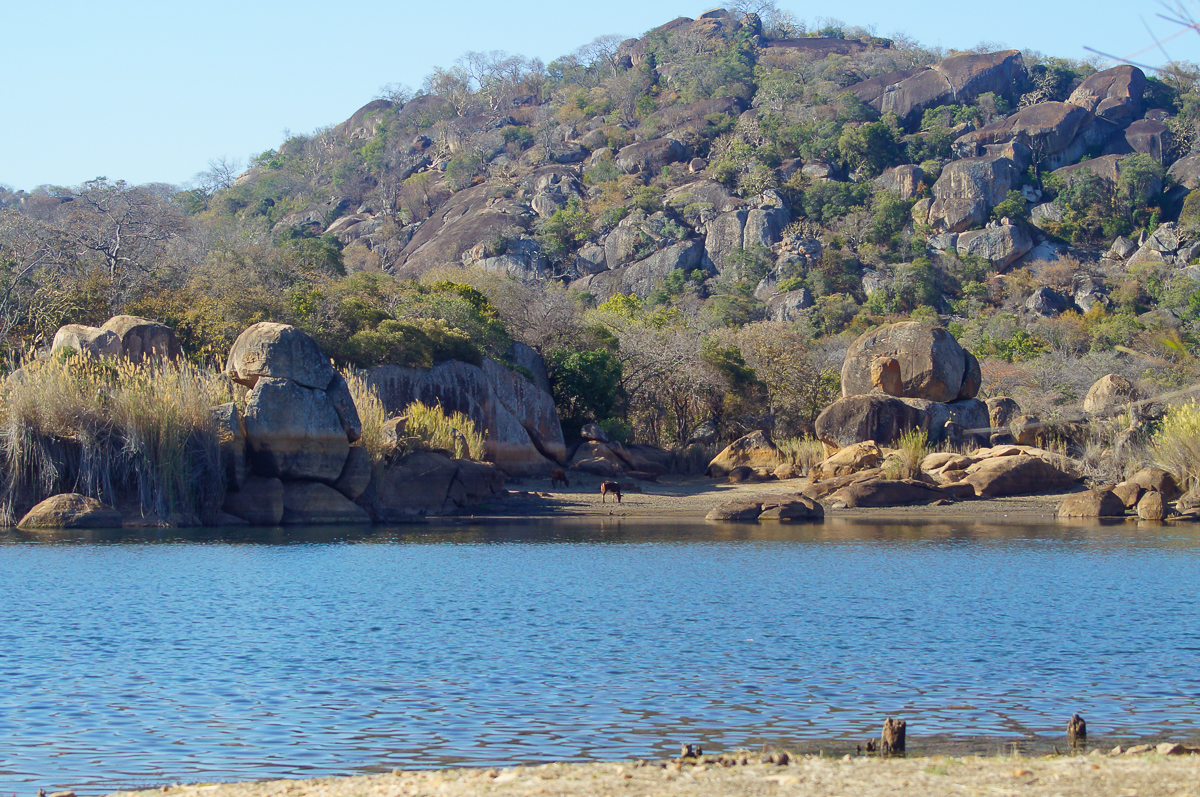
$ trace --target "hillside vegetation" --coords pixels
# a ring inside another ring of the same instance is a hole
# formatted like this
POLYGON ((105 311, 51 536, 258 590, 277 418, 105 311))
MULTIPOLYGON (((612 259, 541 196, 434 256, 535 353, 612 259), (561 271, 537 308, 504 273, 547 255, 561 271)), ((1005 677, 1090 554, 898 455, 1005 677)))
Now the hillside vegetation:
POLYGON ((16 357, 44 348, 62 323, 97 324, 120 312, 156 318, 172 326, 196 363, 220 360, 239 331, 261 319, 291 323, 311 333, 339 363, 354 366, 503 358, 513 341, 526 342, 546 358, 567 434, 594 419, 620 438, 670 445, 730 438, 767 424, 783 435, 801 435, 838 392, 838 369, 850 340, 876 325, 907 318, 942 322, 983 364, 983 396, 1011 395, 1045 419, 1070 416, 1095 378, 1115 371, 1159 394, 1191 383, 1200 303, 1200 155, 1192 155, 1200 106, 1199 69, 1183 63, 1156 75, 1014 50, 942 52, 832 22, 810 31, 771 3, 760 2, 673 20, 633 40, 607 35, 548 64, 499 51, 464 54, 451 67, 434 69, 419 91, 393 85, 343 123, 289 139, 248 164, 215 163, 189 187, 131 184, 100 178, 80 186, 0 192, 0 337, 16 357))

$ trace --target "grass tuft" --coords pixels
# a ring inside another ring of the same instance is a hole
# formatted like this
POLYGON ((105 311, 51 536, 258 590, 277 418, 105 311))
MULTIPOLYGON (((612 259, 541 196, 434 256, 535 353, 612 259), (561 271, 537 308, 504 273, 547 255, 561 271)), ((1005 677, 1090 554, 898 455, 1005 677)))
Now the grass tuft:
POLYGON ((471 419, 463 413, 457 412, 447 415, 441 405, 429 406, 417 401, 407 406, 404 413, 408 418, 405 434, 418 439, 417 447, 433 451, 439 449, 450 451, 456 458, 468 458, 479 461, 484 457, 486 430, 479 432, 471 419))
POLYGON ((1189 490, 1197 486, 1200 481, 1200 404, 1195 399, 1167 408, 1160 427, 1153 436, 1150 449, 1159 465, 1173 474, 1182 489, 1189 490))

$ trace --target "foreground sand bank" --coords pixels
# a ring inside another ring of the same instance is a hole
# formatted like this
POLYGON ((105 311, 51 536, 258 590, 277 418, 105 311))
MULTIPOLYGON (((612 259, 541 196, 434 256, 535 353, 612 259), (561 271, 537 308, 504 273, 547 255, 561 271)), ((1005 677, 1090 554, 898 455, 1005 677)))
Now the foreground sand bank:
POLYGON ((648 763, 558 764, 500 769, 463 769, 307 780, 163 787, 153 793, 190 797, 405 797, 413 796, 468 797, 487 795, 590 797, 612 796, 687 795, 722 797, 737 795, 795 795, 799 797, 840 795, 929 797, 939 795, 1026 795, 1042 797, 1057 795, 1125 795, 1132 797, 1200 795, 1200 755, 1170 756, 1110 756, 1097 752, 1087 756, 1034 758, 922 757, 904 759, 795 757, 786 765, 760 763, 754 754, 745 765, 726 766, 709 758, 697 765, 658 761, 648 763))

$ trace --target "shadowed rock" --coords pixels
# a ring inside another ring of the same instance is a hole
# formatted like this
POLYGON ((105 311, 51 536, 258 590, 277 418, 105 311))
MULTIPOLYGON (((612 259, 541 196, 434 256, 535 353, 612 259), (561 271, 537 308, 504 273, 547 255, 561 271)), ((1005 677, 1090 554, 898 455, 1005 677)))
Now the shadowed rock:
POLYGON ((1126 512, 1124 502, 1109 489, 1096 489, 1069 496, 1059 505, 1056 515, 1063 518, 1076 517, 1090 518, 1103 517, 1123 517, 1126 512))
POLYGON ((122 526, 123 516, 119 511, 93 498, 76 493, 66 493, 52 496, 35 505, 17 524, 19 528, 40 529, 79 528, 118 528, 122 526))

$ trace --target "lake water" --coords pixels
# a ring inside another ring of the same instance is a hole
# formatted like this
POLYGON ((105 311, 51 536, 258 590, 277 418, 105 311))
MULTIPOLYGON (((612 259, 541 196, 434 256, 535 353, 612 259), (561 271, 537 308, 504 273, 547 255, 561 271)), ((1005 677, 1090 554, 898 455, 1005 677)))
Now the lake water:
POLYGON ((829 519, 821 525, 745 526, 588 520, 281 532, 0 532, 0 795, 66 788, 88 793, 164 783, 362 773, 404 768, 622 759, 670 755, 686 740, 716 751, 770 744, 840 753, 875 735, 888 714, 908 719, 911 750, 1008 751, 1010 743, 1060 745, 1071 712, 1084 715, 1095 743, 1121 739, 1196 739, 1200 723, 1200 527, 1152 525, 884 524, 829 519))

